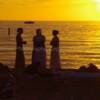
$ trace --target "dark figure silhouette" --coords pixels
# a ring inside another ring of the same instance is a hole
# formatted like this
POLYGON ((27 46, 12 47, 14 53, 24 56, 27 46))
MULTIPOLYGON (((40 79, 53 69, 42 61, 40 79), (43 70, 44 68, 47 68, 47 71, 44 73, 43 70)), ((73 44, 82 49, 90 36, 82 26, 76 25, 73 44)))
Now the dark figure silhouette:
POLYGON ((53 30, 53 32, 52 33, 54 37, 52 39, 50 44, 52 47, 51 51, 51 55, 50 66, 52 70, 56 71, 60 69, 61 67, 60 61, 59 48, 59 38, 57 36, 59 32, 57 30, 53 30))
POLYGON ((21 36, 23 33, 23 29, 22 28, 18 28, 17 30, 16 43, 16 55, 15 68, 17 73, 22 73, 24 71, 25 65, 25 60, 23 48, 23 44, 26 44, 25 40, 24 42, 22 36, 21 36))
POLYGON ((46 55, 45 44, 45 40, 46 40, 44 35, 41 34, 41 29, 37 29, 36 32, 36 34, 33 38, 33 47, 34 49, 32 53, 32 65, 35 67, 40 67, 36 69, 39 69, 37 70, 43 71, 46 67, 46 55))
POLYGON ((10 37, 11 31, 10 33, 10 28, 8 28, 8 36, 10 41, 10 37))

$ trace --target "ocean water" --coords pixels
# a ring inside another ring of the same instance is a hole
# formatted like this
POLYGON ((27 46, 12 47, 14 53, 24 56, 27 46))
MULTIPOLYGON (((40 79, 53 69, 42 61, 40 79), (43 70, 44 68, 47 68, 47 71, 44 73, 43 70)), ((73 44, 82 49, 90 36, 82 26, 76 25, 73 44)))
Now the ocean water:
POLYGON ((35 32, 37 28, 41 28, 42 30, 43 35, 47 36, 46 37, 46 41, 47 59, 47 65, 49 68, 50 55, 51 49, 50 45, 50 41, 52 38, 52 31, 53 29, 57 29, 59 31, 60 47, 60 55, 62 68, 78 68, 82 65, 87 65, 92 62, 98 66, 99 69, 100 67, 100 22, 77 22, 79 21, 71 22, 64 21, 58 22, 54 21, 37 21, 32 24, 25 24, 24 21, 0 21, 0 62, 1 62, 10 66, 10 67, 14 67, 15 59, 16 51, 15 53, 16 47, 16 29, 20 27, 22 27, 24 30, 23 39, 28 42, 26 43, 28 44, 24 45, 24 50, 25 54, 26 64, 30 64, 31 63, 32 45, 32 39, 35 34, 35 32), (8 35, 8 28, 10 28, 10 35, 8 35))

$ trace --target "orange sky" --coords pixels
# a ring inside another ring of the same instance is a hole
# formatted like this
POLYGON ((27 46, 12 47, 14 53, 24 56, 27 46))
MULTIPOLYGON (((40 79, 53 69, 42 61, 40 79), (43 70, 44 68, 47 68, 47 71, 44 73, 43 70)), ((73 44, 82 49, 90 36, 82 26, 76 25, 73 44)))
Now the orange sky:
POLYGON ((0 0, 0 12, 1 12, 0 16, 0 20, 100 20, 100 0, 4 0, 0 0))

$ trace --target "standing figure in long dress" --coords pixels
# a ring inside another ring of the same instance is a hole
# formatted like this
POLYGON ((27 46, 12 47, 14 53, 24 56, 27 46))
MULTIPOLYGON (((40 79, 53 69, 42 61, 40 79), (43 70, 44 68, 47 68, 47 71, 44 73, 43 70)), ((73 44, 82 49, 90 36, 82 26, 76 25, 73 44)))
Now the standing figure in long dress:
POLYGON ((36 69, 36 66, 38 70, 43 71, 46 67, 46 56, 45 43, 46 40, 44 35, 42 35, 41 29, 37 29, 36 32, 36 34, 33 38, 33 48, 34 48, 32 52, 32 64, 36 69))
POLYGON ((57 36, 59 32, 57 30, 53 30, 52 35, 53 33, 53 37, 50 43, 51 47, 52 45, 51 52, 51 57, 50 62, 50 66, 53 71, 57 71, 60 70, 61 66, 60 61, 59 46, 59 40, 58 36, 57 36))
POLYGON ((16 43, 16 54, 15 67, 16 73, 23 73, 25 66, 25 60, 23 48, 23 44, 26 44, 25 40, 24 42, 22 36, 21 36, 23 33, 23 29, 22 28, 18 28, 17 30, 16 43))

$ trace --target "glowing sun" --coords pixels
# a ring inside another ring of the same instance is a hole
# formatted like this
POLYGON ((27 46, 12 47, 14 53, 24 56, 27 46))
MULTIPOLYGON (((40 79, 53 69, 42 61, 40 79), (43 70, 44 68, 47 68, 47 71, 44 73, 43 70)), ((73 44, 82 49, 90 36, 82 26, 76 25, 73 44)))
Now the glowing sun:
POLYGON ((100 12, 100 0, 96 0, 97 10, 98 11, 100 12))

